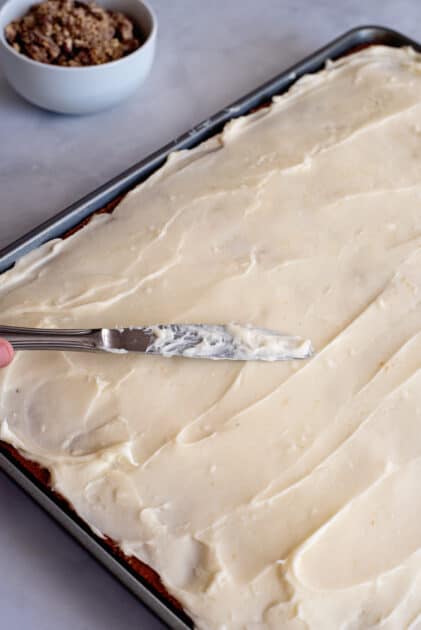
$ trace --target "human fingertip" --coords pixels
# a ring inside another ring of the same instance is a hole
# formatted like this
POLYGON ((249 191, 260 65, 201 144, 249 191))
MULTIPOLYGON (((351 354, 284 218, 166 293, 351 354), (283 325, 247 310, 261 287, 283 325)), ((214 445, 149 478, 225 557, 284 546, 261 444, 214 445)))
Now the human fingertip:
POLYGON ((13 348, 10 343, 6 340, 0 338, 0 367, 4 367, 8 365, 12 361, 14 354, 13 348))

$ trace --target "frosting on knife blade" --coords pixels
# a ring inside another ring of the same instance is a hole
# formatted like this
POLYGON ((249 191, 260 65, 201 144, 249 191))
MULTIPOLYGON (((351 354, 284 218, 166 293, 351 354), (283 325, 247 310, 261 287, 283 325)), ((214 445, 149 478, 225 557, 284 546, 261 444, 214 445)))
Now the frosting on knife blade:
POLYGON ((147 353, 159 354, 166 357, 181 356, 192 358, 213 359, 274 361, 309 358, 313 353, 311 341, 297 337, 285 335, 270 330, 237 324, 231 324, 226 326, 218 325, 177 324, 173 325, 158 325, 147 328, 146 332, 154 336, 155 340, 146 350, 147 353))

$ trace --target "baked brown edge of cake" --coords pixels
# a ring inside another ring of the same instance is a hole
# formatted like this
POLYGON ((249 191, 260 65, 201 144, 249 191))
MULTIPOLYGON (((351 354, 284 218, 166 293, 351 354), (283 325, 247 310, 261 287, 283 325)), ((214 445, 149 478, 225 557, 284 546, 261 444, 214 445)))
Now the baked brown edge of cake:
MULTIPOLYGON (((89 528, 89 535, 99 543, 132 573, 166 605, 182 619, 191 629, 195 626, 176 598, 169 594, 157 572, 134 556, 128 556, 122 551, 117 542, 106 536, 101 538, 92 531, 87 524, 76 512, 68 501, 51 487, 51 476, 49 471, 35 462, 27 459, 18 449, 0 439, 0 453, 5 450, 26 473, 32 477, 47 491, 53 495, 56 502, 78 523, 85 529, 89 528)), ((76 233, 90 222, 96 215, 105 214, 111 214, 130 191, 121 194, 100 209, 95 211, 72 228, 64 233, 61 238, 65 239, 76 233)), ((367 44, 363 43, 356 46, 343 54, 340 58, 348 56, 377 44, 367 44)), ((248 115, 270 106, 271 100, 249 110, 248 115)), ((131 190, 140 184, 136 184, 131 190)), ((217 136, 218 132, 213 135, 217 136)))

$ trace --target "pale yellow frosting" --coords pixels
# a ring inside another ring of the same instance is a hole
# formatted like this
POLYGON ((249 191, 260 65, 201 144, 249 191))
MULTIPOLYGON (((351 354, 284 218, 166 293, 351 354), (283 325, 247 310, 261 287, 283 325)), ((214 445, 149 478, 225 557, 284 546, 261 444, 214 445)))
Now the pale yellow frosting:
POLYGON ((25 258, 0 278, 1 322, 7 324, 47 327, 113 327, 175 322, 219 323, 242 322, 311 338, 318 353, 310 361, 272 364, 200 361, 133 355, 20 352, 10 367, 0 372, 1 436, 50 469, 54 488, 64 495, 95 531, 113 537, 126 553, 137 556, 157 570, 168 588, 202 629, 381 630, 421 628, 421 57, 411 50, 374 47, 329 65, 325 71, 301 79, 287 95, 275 99, 272 107, 228 124, 222 135, 193 150, 172 155, 166 166, 125 198, 113 215, 99 218, 68 240, 51 242, 25 258))

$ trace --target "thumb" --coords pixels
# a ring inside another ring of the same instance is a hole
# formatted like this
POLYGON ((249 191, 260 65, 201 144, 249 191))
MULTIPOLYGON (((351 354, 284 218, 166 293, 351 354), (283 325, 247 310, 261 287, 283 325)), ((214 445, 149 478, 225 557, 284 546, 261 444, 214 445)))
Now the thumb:
POLYGON ((0 339, 0 368, 8 365, 11 361, 13 357, 14 353, 13 349, 11 345, 8 341, 4 339, 0 339))

